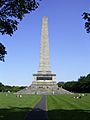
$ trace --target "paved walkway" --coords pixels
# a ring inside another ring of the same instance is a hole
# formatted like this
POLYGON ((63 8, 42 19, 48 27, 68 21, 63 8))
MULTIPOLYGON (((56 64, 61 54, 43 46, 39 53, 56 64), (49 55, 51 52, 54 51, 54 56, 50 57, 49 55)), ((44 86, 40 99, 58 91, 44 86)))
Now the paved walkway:
POLYGON ((48 120, 48 117, 46 109, 46 96, 42 96, 42 97, 39 103, 36 104, 36 105, 31 112, 28 113, 25 119, 26 120, 48 120))

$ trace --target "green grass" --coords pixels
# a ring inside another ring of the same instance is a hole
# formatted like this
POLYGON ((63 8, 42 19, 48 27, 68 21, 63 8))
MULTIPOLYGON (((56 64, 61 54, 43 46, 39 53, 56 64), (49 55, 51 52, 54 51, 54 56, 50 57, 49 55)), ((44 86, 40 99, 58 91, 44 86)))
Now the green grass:
MULTIPOLYGON (((90 94, 87 94, 87 96, 82 96, 82 98, 80 99, 75 99, 72 97, 76 95, 48 95, 47 98, 47 102, 48 116, 49 120, 90 120, 90 94)), ((36 95, 23 95, 22 98, 17 98, 15 94, 8 94, 6 97, 6 94, 0 94, 0 120, 24 120, 25 117, 30 110, 34 107, 36 103, 38 103, 41 97, 42 96, 36 95)))
POLYGON ((6 94, 0 94, 0 120, 24 120, 25 117, 27 113, 28 112, 32 109, 37 102, 39 102, 40 98, 40 96, 38 95, 22 95, 22 98, 15 97, 17 96, 14 94, 8 94, 6 97, 6 94))
POLYGON ((82 96, 81 99, 75 99, 72 97, 76 95, 51 95, 47 96, 47 100, 48 116, 49 120, 90 120, 90 94, 86 95, 88 96, 82 96))

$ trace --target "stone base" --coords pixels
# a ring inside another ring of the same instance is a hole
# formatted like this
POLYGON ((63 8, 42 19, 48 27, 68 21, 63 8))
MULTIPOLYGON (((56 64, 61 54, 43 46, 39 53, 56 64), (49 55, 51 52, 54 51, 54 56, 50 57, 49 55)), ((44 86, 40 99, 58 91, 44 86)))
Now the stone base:
POLYGON ((48 74, 44 73, 46 74, 42 73, 41 74, 39 73, 37 74, 33 74, 33 79, 32 86, 33 86, 37 87, 35 86, 39 87, 37 86, 41 87, 44 86, 42 87, 47 87, 56 86, 56 79, 55 81, 56 77, 55 79, 56 75, 57 74, 46 73, 48 74))
POLYGON ((35 81, 37 82, 32 82, 31 86, 29 87, 34 88, 35 88, 39 90, 40 89, 46 90, 49 89, 47 90, 52 89, 57 89, 58 87, 56 83, 57 82, 39 82, 35 81))
POLYGON ((50 86, 45 85, 41 84, 43 85, 39 85, 31 84, 31 86, 27 87, 26 88, 22 90, 17 92, 16 94, 39 94, 44 95, 57 94, 72 94, 72 93, 62 88, 57 86, 58 85, 50 85, 52 86, 48 85, 50 86))
POLYGON ((56 84, 55 77, 57 75, 53 74, 34 74, 33 77, 34 78, 32 83, 31 86, 27 87, 26 88, 22 90, 17 92, 17 94, 46 94, 44 95, 53 94, 72 94, 72 93, 62 88, 58 87, 57 82, 56 84))

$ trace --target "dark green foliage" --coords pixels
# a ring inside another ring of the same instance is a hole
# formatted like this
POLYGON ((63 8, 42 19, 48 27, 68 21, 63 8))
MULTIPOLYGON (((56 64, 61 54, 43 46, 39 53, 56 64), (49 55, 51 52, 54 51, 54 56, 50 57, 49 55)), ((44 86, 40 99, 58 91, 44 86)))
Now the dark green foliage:
POLYGON ((0 45, 0 61, 4 61, 5 54, 7 54, 7 51, 6 51, 4 46, 1 42, 0 45))
POLYGON ((11 88, 11 92, 16 92, 21 90, 25 88, 25 86, 20 86, 22 87, 17 86, 14 86, 11 88))
POLYGON ((85 92, 83 91, 88 92, 90 92, 90 75, 89 73, 86 77, 84 76, 85 77, 80 77, 78 80, 78 81, 80 85, 79 87, 80 87, 81 92, 85 92))
POLYGON ((58 86, 61 87, 62 86, 63 88, 69 91, 81 93, 90 93, 90 74, 86 75, 88 76, 82 76, 77 80, 79 81, 72 81, 63 83, 63 85, 60 84, 63 82, 60 83, 59 81, 58 86))
POLYGON ((64 86, 64 82, 58 82, 58 87, 63 87, 64 86))
POLYGON ((85 24, 85 28, 88 34, 89 32, 90 34, 90 13, 84 12, 83 15, 82 15, 84 20, 86 20, 85 24))
POLYGON ((0 93, 2 90, 4 85, 0 82, 0 93))
POLYGON ((1 83, 0 81, 0 86, 5 86, 1 83))
POLYGON ((84 82, 86 78, 85 76, 81 76, 78 80, 78 82, 84 82))
MULTIPOLYGON (((33 11, 37 8, 38 8, 39 4, 39 2, 37 2, 41 0, 1 0, 0 1, 0 32, 3 36, 3 34, 7 34, 11 36, 14 32, 15 31, 16 31, 20 20, 21 21, 23 19, 24 15, 25 15, 33 11)), ((5 58, 6 51, 3 51, 0 44, 0 61, 4 61, 4 56, 5 58)), ((5 48, 4 45, 3 48, 5 48)))
POLYGON ((16 92, 20 90, 25 88, 25 86, 20 86, 22 87, 16 86, 3 85, 1 82, 0 84, 0 92, 8 92, 8 91, 12 92, 16 92))
POLYGON ((0 3, 0 33, 5 34, 12 35, 13 33, 13 32, 17 30, 17 26, 19 22, 19 20, 23 20, 21 19, 23 18, 25 14, 29 13, 37 8, 39 4, 36 0, 1 0, 0 3))
POLYGON ((77 88, 76 85, 77 87, 77 82, 75 81, 70 81, 72 82, 67 82, 64 84, 64 88, 70 91, 74 92, 75 90, 75 93, 77 88))

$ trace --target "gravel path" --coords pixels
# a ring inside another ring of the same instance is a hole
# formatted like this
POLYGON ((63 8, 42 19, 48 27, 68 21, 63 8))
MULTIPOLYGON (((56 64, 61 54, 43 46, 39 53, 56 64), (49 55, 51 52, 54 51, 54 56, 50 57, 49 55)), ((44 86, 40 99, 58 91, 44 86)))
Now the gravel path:
POLYGON ((28 113, 25 119, 26 120, 48 120, 48 117, 46 109, 46 96, 42 96, 42 97, 39 103, 36 104, 36 105, 31 112, 28 113))

